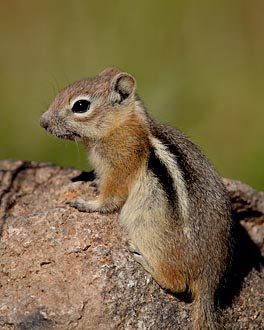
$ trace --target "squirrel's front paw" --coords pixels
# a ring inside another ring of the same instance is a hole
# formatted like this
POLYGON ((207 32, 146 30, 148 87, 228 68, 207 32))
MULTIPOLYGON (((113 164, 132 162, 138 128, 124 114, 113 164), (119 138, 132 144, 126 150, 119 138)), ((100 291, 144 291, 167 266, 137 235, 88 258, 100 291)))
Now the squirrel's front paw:
POLYGON ((76 198, 74 199, 67 202, 70 206, 75 208, 82 212, 92 212, 96 211, 96 207, 94 205, 92 201, 86 201, 80 198, 76 198))

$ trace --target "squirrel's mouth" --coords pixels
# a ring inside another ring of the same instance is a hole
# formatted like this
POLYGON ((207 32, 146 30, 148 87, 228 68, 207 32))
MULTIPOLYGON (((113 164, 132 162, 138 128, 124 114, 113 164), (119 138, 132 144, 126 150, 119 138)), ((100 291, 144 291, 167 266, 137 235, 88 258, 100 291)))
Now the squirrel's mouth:
POLYGON ((58 138, 62 139, 73 140, 77 140, 81 138, 81 136, 79 134, 75 133, 67 133, 63 134, 55 134, 58 138))
POLYGON ((81 135, 77 133, 73 132, 63 132, 60 130, 52 129, 48 127, 45 128, 47 132, 48 133, 57 137, 61 139, 74 140, 79 140, 81 137, 81 135))

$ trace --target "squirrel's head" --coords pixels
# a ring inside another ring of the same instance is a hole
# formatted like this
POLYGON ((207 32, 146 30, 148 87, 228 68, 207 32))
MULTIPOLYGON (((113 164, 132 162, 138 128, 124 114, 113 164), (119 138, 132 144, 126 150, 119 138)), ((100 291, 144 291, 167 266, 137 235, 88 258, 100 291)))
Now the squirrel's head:
POLYGON ((114 128, 122 124, 129 116, 134 111, 136 98, 135 92, 136 86, 135 79, 129 74, 121 71, 116 68, 108 68, 95 77, 75 82, 61 91, 57 96, 47 111, 40 117, 40 125, 47 130, 47 132, 61 138, 80 141, 88 145, 103 137, 114 128))

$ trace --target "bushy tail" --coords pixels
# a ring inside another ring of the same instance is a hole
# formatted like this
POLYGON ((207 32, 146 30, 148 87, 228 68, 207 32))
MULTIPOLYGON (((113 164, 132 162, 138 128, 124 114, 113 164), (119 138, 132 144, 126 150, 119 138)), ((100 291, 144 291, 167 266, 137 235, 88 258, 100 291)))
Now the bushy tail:
POLYGON ((196 297, 194 304, 193 315, 194 330, 224 330, 224 328, 221 324, 220 319, 221 319, 220 314, 220 312, 216 306, 214 300, 212 296, 207 294, 205 291, 200 291, 196 297))

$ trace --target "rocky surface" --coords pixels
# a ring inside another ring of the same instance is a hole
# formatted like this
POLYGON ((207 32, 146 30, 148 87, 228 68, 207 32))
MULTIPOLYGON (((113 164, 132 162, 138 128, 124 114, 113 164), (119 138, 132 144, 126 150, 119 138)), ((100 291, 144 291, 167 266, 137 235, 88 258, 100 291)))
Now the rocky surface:
MULTIPOLYGON (((127 251, 117 214, 103 215, 97 213, 85 214, 69 207, 65 202, 78 196, 88 198, 94 195, 93 189, 84 176, 78 171, 47 164, 17 161, 1 161, 0 166, 0 307, 0 330, 68 330, 149 329, 153 330, 172 329, 191 329, 190 316, 191 305, 180 301, 163 291, 133 259, 127 251)), ((260 265, 261 253, 264 254, 264 193, 259 193, 247 186, 235 181, 225 179, 225 183, 230 193, 236 221, 241 223, 238 230, 239 250, 236 257, 236 267, 234 271, 233 285, 226 295, 226 306, 224 312, 226 329, 264 329, 263 303, 264 297, 263 270, 260 265)))

